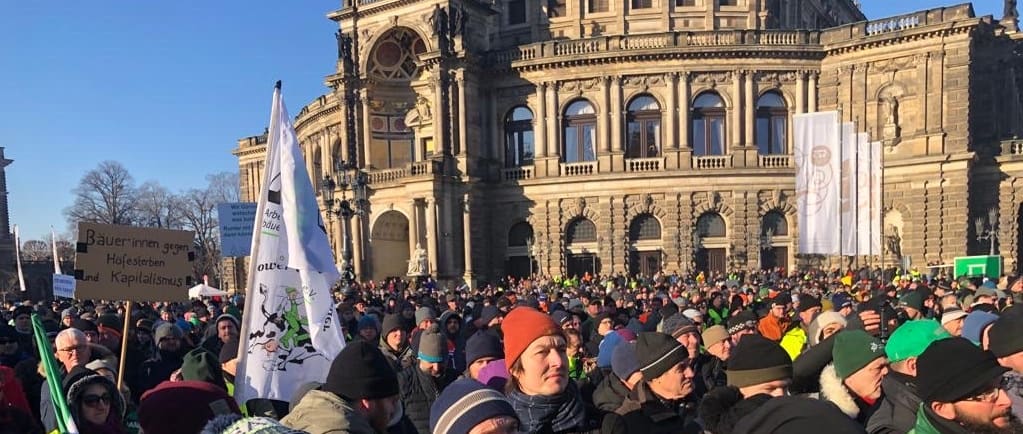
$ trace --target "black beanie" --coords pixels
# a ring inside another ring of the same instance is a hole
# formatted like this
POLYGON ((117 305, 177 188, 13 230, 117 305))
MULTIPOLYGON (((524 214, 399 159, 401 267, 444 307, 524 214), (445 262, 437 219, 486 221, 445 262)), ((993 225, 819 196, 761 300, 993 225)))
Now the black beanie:
POLYGON ((350 400, 367 399, 377 399, 395 396, 399 393, 399 388, 396 374, 383 354, 378 348, 364 341, 353 341, 346 346, 332 362, 323 390, 350 400))
POLYGON ((389 314, 384 317, 381 333, 381 337, 385 337, 392 331, 396 329, 402 328, 402 320, 399 314, 389 314))
POLYGON ((792 360, 785 350, 778 344, 760 335, 759 334, 744 335, 732 350, 726 371, 728 385, 736 386, 740 388, 785 379, 792 377, 792 360))
POLYGON ((727 320, 729 334, 735 334, 745 330, 751 330, 755 331, 757 328, 757 323, 758 319, 755 312, 751 310, 745 310, 731 317, 727 320))
POLYGON ((1023 328, 1023 317, 1016 315, 1003 316, 994 322, 989 331, 989 350, 997 357, 1006 357, 1019 352, 1023 351, 1023 333, 1019 333, 1023 328))
POLYGON ((466 362, 471 365, 475 361, 485 357, 492 357, 496 359, 504 359, 503 345, 499 338, 492 333, 482 331, 476 333, 469 338, 466 344, 465 352, 466 362))
POLYGON ((924 403, 938 402, 953 403, 980 392, 989 387, 994 379, 1002 376, 1009 369, 999 365, 994 354, 981 349, 965 338, 955 337, 935 341, 917 358, 917 382, 919 394, 924 403))
POLYGON ((80 319, 73 320, 70 327, 83 332, 98 332, 98 328, 95 323, 91 322, 91 321, 79 318, 80 319))
POLYGON ((742 418, 736 425, 732 432, 752 434, 816 434, 826 430, 830 434, 858 434, 866 432, 863 427, 847 416, 833 404, 827 401, 797 396, 785 396, 770 399, 753 412, 742 418))
POLYGON ((798 309, 800 313, 808 310, 815 307, 823 307, 819 299, 811 295, 807 294, 801 294, 798 296, 799 302, 799 307, 798 309))
POLYGON ((638 335, 636 342, 636 353, 640 371, 644 380, 649 381, 662 375, 677 364, 689 358, 688 351, 674 338, 668 334, 656 332, 643 332, 638 335))

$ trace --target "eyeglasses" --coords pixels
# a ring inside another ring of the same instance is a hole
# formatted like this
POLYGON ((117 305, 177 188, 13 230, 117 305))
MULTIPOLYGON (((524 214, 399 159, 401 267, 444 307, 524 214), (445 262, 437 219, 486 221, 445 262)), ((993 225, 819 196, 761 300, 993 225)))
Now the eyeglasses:
POLYGON ((1000 379, 993 387, 974 396, 966 398, 965 401, 988 403, 994 403, 1004 390, 1002 385, 1006 382, 1004 379, 1000 379))
POLYGON ((77 346, 64 348, 62 349, 58 349, 58 351, 67 353, 69 354, 75 352, 80 353, 84 351, 87 347, 86 345, 79 345, 77 346))
POLYGON ((82 402, 86 405, 92 407, 96 406, 97 404, 101 402, 105 405, 110 405, 112 401, 111 394, 104 394, 102 395, 86 395, 82 397, 82 402))

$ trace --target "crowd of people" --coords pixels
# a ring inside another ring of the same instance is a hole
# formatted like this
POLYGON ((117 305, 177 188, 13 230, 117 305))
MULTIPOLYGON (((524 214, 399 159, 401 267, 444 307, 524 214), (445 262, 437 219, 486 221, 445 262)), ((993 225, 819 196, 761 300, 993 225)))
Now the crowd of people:
POLYGON ((128 320, 129 338, 122 340, 127 305, 86 300, 6 303, 0 316, 0 433, 51 433, 58 427, 49 384, 55 381, 81 434, 244 433, 680 433, 1023 433, 1023 278, 964 279, 865 269, 797 272, 778 270, 707 275, 703 273, 518 279, 448 289, 431 280, 354 284, 336 291, 337 312, 346 343, 321 382, 302 383, 288 402, 259 398, 239 404, 232 398, 243 303, 240 296, 178 303, 136 303, 128 320), (40 349, 33 338, 32 314, 38 315, 52 346, 40 349), (40 361, 41 350, 56 356, 60 378, 49 378, 40 361))

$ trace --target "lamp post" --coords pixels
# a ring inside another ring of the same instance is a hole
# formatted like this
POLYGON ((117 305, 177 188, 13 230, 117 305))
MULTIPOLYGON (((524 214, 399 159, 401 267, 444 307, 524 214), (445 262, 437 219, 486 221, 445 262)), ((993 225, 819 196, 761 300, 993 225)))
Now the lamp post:
POLYGON ((529 263, 529 274, 531 279, 534 275, 533 270, 533 257, 535 256, 537 247, 535 244, 535 239, 531 236, 526 238, 527 255, 529 263))
POLYGON ((325 176, 321 183, 323 190, 326 213, 333 218, 340 218, 342 225, 342 253, 341 263, 343 284, 348 287, 356 278, 352 264, 351 253, 350 219, 354 216, 361 216, 365 214, 368 207, 367 192, 367 175, 351 161, 335 162, 334 172, 335 178, 329 174, 325 176), (339 189, 342 195, 338 198, 334 195, 339 189), (352 199, 348 198, 349 189, 352 194, 352 199))
POLYGON ((994 207, 989 209, 986 217, 977 217, 975 220, 976 237, 977 241, 989 241, 989 256, 995 256, 995 245, 998 239, 998 232, 997 234, 999 214, 998 208, 994 207))

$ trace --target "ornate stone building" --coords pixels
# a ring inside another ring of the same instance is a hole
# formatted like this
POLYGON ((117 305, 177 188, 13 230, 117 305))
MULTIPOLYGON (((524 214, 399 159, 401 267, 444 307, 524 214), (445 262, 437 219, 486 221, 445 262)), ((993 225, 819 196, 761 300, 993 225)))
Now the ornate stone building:
MULTIPOLYGON (((1021 240, 1019 219, 1023 193, 1016 193, 1023 166, 1023 143, 1013 141, 1021 132, 1019 36, 1012 10, 1005 18, 977 17, 969 3, 868 22, 852 0, 547 0, 441 0, 355 0, 327 16, 339 24, 337 70, 325 79, 330 91, 300 110, 295 123, 314 182, 336 173, 335 161, 352 161, 366 172, 368 205, 349 222, 356 273, 366 279, 405 275, 406 263, 419 244, 426 250, 431 271, 445 278, 488 279, 507 274, 609 272, 793 266, 802 261, 838 265, 843 259, 795 256, 796 226, 791 115, 832 109, 884 144, 885 257, 854 258, 857 263, 876 265, 906 257, 915 266, 950 262, 954 256, 988 252, 988 241, 978 240, 975 219, 999 206, 997 248, 1014 268, 1021 240)), ((265 136, 240 139, 237 150, 244 198, 253 201, 261 178, 265 136)), ((344 225, 331 214, 329 228, 340 258, 344 225)))

